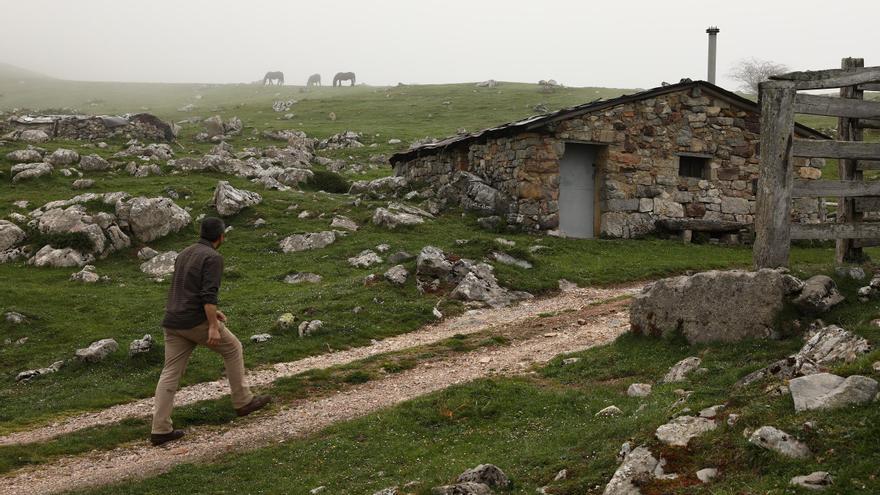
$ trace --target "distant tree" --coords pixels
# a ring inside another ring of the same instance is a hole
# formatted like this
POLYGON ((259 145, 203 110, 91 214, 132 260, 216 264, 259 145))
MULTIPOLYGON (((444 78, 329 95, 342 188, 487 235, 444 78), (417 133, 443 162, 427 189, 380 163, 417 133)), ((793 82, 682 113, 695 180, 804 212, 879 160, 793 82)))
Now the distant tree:
POLYGON ((758 94, 759 90, 759 83, 767 80, 772 76, 789 72, 789 68, 786 65, 755 58, 751 58, 741 60, 735 64, 728 76, 741 83, 741 89, 752 94, 758 94))

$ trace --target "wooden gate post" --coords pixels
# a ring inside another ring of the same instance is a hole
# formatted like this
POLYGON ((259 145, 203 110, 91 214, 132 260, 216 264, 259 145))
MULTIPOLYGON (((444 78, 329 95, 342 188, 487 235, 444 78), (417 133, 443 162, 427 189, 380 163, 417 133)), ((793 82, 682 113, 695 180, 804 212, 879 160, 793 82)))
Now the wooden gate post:
POLYGON ((796 84, 792 81, 768 81, 760 84, 761 127, 760 156, 760 173, 757 186, 756 201, 755 232, 756 235, 753 250, 755 269, 783 267, 787 266, 789 261, 791 218, 792 167, 791 163, 794 123, 794 106, 796 94, 796 84))
MULTIPOLYGON (((860 263, 865 261, 865 255, 861 247, 856 247, 853 239, 838 239, 836 243, 835 258, 836 263, 860 263)), ((857 127, 857 119, 842 117, 838 119, 838 141, 863 141, 863 131, 857 127)), ((857 213, 855 207, 855 199, 851 197, 840 197, 838 201, 837 214, 837 222, 850 222, 860 220, 863 215, 857 213)), ((839 180, 862 180, 864 174, 857 170, 858 160, 840 159, 838 162, 839 180)), ((854 85, 840 88, 840 98, 863 99, 863 92, 854 85)), ((842 69, 864 68, 864 58, 844 58, 841 65, 842 69)))

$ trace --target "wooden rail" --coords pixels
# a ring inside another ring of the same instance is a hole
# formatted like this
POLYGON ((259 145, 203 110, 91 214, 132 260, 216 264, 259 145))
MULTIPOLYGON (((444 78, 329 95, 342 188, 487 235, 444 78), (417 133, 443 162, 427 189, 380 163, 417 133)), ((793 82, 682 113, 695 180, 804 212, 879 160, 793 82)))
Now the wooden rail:
POLYGON ((880 119, 880 102, 876 101, 863 101, 851 99, 839 98, 806 94, 797 94, 795 101, 795 113, 802 114, 818 115, 840 117, 863 119, 880 119))
POLYGON ((793 143, 793 156, 811 158, 827 158, 861 160, 880 160, 880 143, 870 143, 850 141, 830 141, 798 140, 793 143))
POLYGON ((850 180, 846 181, 842 180, 835 181, 829 180, 811 180, 797 179, 793 181, 791 197, 798 198, 821 197, 830 197, 834 196, 843 197, 853 197, 880 196, 880 181, 874 182, 867 182, 859 180, 850 180))

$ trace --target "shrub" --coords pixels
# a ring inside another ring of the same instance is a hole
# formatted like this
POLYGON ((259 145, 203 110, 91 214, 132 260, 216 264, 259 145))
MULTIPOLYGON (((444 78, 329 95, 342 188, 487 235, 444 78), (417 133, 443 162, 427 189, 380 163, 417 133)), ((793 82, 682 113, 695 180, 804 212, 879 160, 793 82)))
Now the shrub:
POLYGON ((306 188, 313 190, 322 190, 329 193, 339 193, 343 194, 348 192, 351 185, 349 181, 339 174, 333 172, 316 170, 313 177, 306 182, 306 188))

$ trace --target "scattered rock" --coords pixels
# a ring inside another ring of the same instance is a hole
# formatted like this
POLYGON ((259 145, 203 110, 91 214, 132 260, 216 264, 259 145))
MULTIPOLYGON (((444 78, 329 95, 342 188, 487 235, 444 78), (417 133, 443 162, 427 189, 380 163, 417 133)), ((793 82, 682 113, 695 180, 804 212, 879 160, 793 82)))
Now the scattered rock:
POLYGON ((481 464, 476 467, 468 470, 458 476, 456 483, 465 483, 469 482, 480 483, 487 485, 492 488, 504 489, 510 486, 510 481, 504 472, 499 468, 492 464, 481 464))
POLYGON ((626 454, 622 463, 618 468, 605 488, 602 495, 635 495, 640 494, 639 486, 655 478, 660 478, 664 476, 663 467, 666 461, 656 459, 646 447, 639 446, 626 454))
POLYGON ((84 283, 97 283, 100 279, 99 275, 95 272, 95 267, 92 265, 85 265, 80 272, 73 273, 70 277, 70 281, 76 281, 84 283))
POLYGON ((730 413, 727 418, 726 423, 728 426, 732 426, 736 424, 738 421, 740 417, 740 415, 735 413, 730 413))
POLYGON ((722 404, 723 405, 717 405, 711 406, 701 410, 699 413, 700 418, 714 419, 718 416, 721 411, 726 407, 722 404))
MULTIPOLYGON (((30 148, 16 150, 8 153, 5 156, 8 161, 19 163, 30 163, 41 162, 43 159, 43 154, 38 149, 30 148)), ((46 160, 51 163, 51 160, 46 160)))
POLYGON ((302 234, 296 234, 285 238, 280 241, 280 247, 284 253, 297 252, 308 250, 325 248, 336 241, 336 234, 332 231, 322 231, 322 232, 302 234))
POLYGON ((273 337, 269 334, 265 333, 261 334, 257 334, 250 336, 250 340, 255 343, 264 343, 270 340, 273 337))
POLYGON ((403 226, 412 226, 424 223, 424 217, 401 211, 392 211, 388 209, 380 207, 375 210, 372 221, 375 225, 384 227, 388 229, 393 230, 403 226))
POLYGON ((321 329, 323 326, 323 322, 320 320, 314 320, 310 321, 305 321, 300 324, 298 328, 298 332, 300 337, 304 337, 309 336, 321 329))
POLYGON ((84 362, 96 363, 102 361, 110 354, 118 350, 118 343, 113 339, 108 338, 97 341, 89 345, 89 347, 76 350, 75 354, 76 358, 84 362))
POLYGON ((701 417, 687 416, 680 416, 675 418, 668 423, 657 428, 655 435, 664 444, 673 446, 686 447, 691 439, 701 435, 716 428, 716 424, 713 420, 701 417))
POLYGON ((64 361, 57 361, 48 367, 23 371, 17 374, 16 381, 28 381, 37 377, 58 372, 64 364, 64 361))
POLYGON ((128 353, 130 357, 138 354, 142 354, 150 352, 154 344, 154 340, 150 334, 145 334, 141 339, 137 339, 133 340, 130 344, 128 353))
POLYGON ((760 447, 774 451, 788 457, 803 459, 810 457, 811 453, 808 447, 803 443, 786 433, 772 426, 762 426, 750 435, 749 442, 760 447))
POLYGON ((574 364, 580 361, 580 358, 576 357, 572 357, 570 358, 564 358, 562 361, 563 365, 569 365, 574 364))
POLYGON ((817 275, 805 281, 805 285, 799 296, 793 300, 794 305, 803 313, 813 315, 825 313, 838 304, 844 301, 844 297, 840 294, 834 281, 830 277, 823 275, 817 275))
POLYGON ((137 255, 139 259, 143 261, 147 261, 153 258, 159 254, 159 252, 149 247, 145 246, 138 251, 137 255))
POLYGON ((180 230, 191 222, 191 217, 188 212, 174 203, 171 199, 162 197, 148 198, 142 196, 125 201, 116 202, 116 214, 121 226, 125 225, 129 227, 134 236, 142 242, 150 242, 180 230))
POLYGON ((534 266, 529 262, 512 256, 502 252, 492 252, 491 255, 494 260, 499 262, 503 264, 514 266, 525 269, 530 269, 534 266))
POLYGON ((203 121, 203 122, 208 138, 212 138, 218 136, 222 136, 224 133, 224 127, 222 119, 219 115, 215 115, 208 118, 203 121))
POLYGON ((622 414, 622 411, 616 406, 612 405, 604 408, 597 412, 594 416, 601 417, 617 416, 622 414))
POLYGON ((817 471, 807 475, 793 477, 790 481, 790 485, 815 490, 823 490, 829 487, 833 484, 833 477, 827 472, 821 471, 817 471))
POLYGON ((76 151, 62 148, 58 148, 47 157, 46 161, 54 166, 68 166, 77 163, 80 159, 80 155, 76 151))
POLYGON ((697 369, 701 364, 701 359, 697 357, 688 357, 675 364, 668 372, 661 381, 661 383, 667 383, 678 382, 686 380, 689 373, 697 369))
POLYGON ((17 183, 23 181, 52 174, 53 168, 49 163, 34 163, 14 165, 10 170, 13 175, 12 183, 17 183))
POLYGON ((345 229, 351 231, 358 231, 358 225, 352 220, 346 217, 336 215, 338 216, 334 216, 330 226, 332 228, 340 228, 345 229))
POLYGON ((697 477, 703 484, 709 483, 715 479, 718 474, 718 470, 715 468, 704 468, 696 472, 697 477))
POLYGON ((650 395, 652 391, 652 387, 650 384, 640 383, 633 383, 628 387, 627 392, 628 397, 646 397, 650 395))
POLYGON ((96 154, 92 154, 84 156, 80 159, 79 166, 82 171, 103 171, 111 169, 111 164, 107 160, 96 154))
POLYGON ((821 409, 831 409, 868 403, 874 400, 880 390, 880 384, 874 379, 858 375, 850 376, 846 378, 828 373, 818 373, 796 378, 790 381, 789 385, 796 412, 821 409))
POLYGON ((0 220, 0 252, 6 251, 15 247, 25 240, 27 236, 23 229, 22 229, 12 222, 5 220, 0 220))
POLYGON ((400 495, 399 489, 395 486, 393 487, 389 487, 378 491, 373 493, 373 495, 400 495))
POLYGON ((5 321, 9 323, 14 325, 18 325, 23 324, 27 322, 27 317, 20 313, 12 311, 4 313, 5 321))
POLYGON ((502 246, 507 247, 513 247, 517 244, 515 243, 517 242, 502 238, 494 238, 494 242, 502 246))
POLYGON ((435 487, 431 489, 431 495, 492 495, 493 492, 489 486, 481 483, 467 482, 453 485, 450 485, 435 487))
POLYGON ((866 274, 863 268, 859 266, 839 266, 835 268, 835 272, 838 276, 843 277, 850 278, 854 280, 862 280, 866 278, 866 274))
POLYGON ((87 189, 93 187, 96 182, 92 179, 78 179, 73 182, 71 187, 78 190, 87 189))
POLYGON ((247 207, 256 205, 262 203, 262 196, 258 193, 234 188, 228 181, 219 181, 216 187, 213 198, 213 204, 219 214, 224 217, 236 214, 247 207))
POLYGON ((382 263, 383 260, 372 250, 365 250, 354 257, 348 258, 348 263, 355 267, 362 268, 366 268, 382 263))
POLYGON ((322 281, 322 277, 318 274, 303 272, 299 272, 297 273, 290 274, 285 277, 284 282, 289 284, 310 283, 318 283, 322 281))
POLYGON ((296 318, 292 313, 283 313, 276 321, 276 327, 281 330, 286 330, 290 328, 294 325, 296 318))
POLYGON ((414 256, 407 252, 403 251, 400 251, 395 253, 388 257, 388 262, 392 264, 399 264, 403 262, 411 260, 414 256))
POLYGON ((140 265, 140 269, 142 272, 155 278, 163 278, 174 273, 174 266, 178 253, 174 251, 169 251, 155 256, 140 265))
POLYGON ((39 267, 80 267, 86 264, 90 258, 71 248, 56 249, 49 245, 46 245, 38 251, 28 262, 33 265, 39 267))
POLYGON ((568 478, 568 473, 567 469, 562 469, 555 476, 553 481, 559 481, 564 480, 568 478))
POLYGON ((755 272, 734 270, 730 271, 711 271, 659 280, 635 296, 630 307, 631 328, 633 332, 649 335, 666 335, 680 330, 690 343, 731 342, 751 338, 767 338, 774 334, 775 322, 784 305, 785 293, 783 273, 773 270, 762 270, 755 272), (745 313, 741 308, 750 308, 745 313))
POLYGON ((394 266, 384 273, 384 277, 393 284, 400 286, 405 284, 409 275, 409 273, 403 265, 394 266))
POLYGON ((50 137, 45 131, 37 129, 27 129, 18 134, 18 139, 25 142, 34 143, 40 143, 44 142, 49 141, 50 137))

